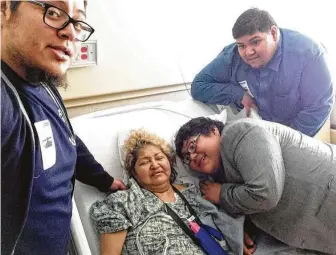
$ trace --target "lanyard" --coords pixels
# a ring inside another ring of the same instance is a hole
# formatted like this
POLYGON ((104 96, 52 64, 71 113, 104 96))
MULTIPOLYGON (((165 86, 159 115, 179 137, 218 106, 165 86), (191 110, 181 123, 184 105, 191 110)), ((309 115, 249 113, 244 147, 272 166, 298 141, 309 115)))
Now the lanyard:
MULTIPOLYGON (((169 205, 165 203, 166 210, 167 214, 171 216, 172 218, 181 228, 192 240, 196 245, 202 248, 201 246, 201 242, 196 238, 194 233, 191 230, 183 221, 177 214, 169 205)), ((197 222, 200 226, 201 222, 199 218, 196 213, 187 200, 182 194, 179 190, 172 185, 172 187, 175 192, 184 202, 188 209, 190 214, 194 217, 196 222, 197 222)))
POLYGON ((196 221, 199 225, 202 224, 202 223, 194 210, 187 200, 183 195, 177 188, 172 185, 173 190, 174 190, 184 202, 192 216, 194 216, 196 220, 196 221))
POLYGON ((58 112, 61 119, 64 121, 68 128, 71 134, 71 136, 69 139, 69 140, 73 146, 76 146, 76 137, 73 130, 72 129, 66 113, 64 108, 57 98, 57 97, 51 87, 50 87, 44 83, 42 83, 43 88, 44 88, 55 103, 58 108, 58 112))

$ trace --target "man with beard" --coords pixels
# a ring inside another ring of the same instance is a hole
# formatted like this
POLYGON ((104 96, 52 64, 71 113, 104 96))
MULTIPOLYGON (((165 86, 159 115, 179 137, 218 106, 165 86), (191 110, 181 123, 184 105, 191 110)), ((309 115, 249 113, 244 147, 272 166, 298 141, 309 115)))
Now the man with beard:
POLYGON ((1 246, 1 254, 38 254, 59 255, 66 254, 70 235, 70 225, 72 210, 72 196, 75 178, 84 183, 95 187, 102 191, 126 189, 125 185, 119 180, 113 179, 94 158, 80 139, 73 131, 61 98, 56 87, 66 87, 66 72, 69 66, 76 47, 80 41, 86 41, 95 30, 86 22, 86 0, 44 1, 26 0, 28 1, 1 1, 1 138, 1 223, 2 227, 1 246))
POLYGON ((281 123, 299 131, 309 136, 314 136, 328 119, 332 110, 334 101, 333 86, 326 61, 326 53, 324 47, 299 32, 279 28, 274 20, 268 12, 253 7, 241 14, 236 21, 232 29, 232 33, 235 43, 226 46, 219 55, 196 76, 191 87, 191 93, 194 98, 205 103, 224 105, 232 104, 240 108, 245 108, 248 115, 251 108, 258 110, 259 115, 265 120, 281 123))

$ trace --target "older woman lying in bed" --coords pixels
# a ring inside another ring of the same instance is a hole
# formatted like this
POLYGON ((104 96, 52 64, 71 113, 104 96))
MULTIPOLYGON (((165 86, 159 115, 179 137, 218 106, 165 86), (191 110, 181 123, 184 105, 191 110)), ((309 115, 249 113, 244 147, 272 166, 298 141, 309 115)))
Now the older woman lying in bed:
POLYGON ((232 221, 226 215, 222 215, 213 204, 202 198, 193 184, 184 186, 172 184, 177 174, 173 168, 175 157, 171 147, 163 140, 142 130, 132 131, 124 147, 126 154, 125 166, 131 178, 128 190, 111 194, 103 201, 96 202, 91 209, 92 221, 100 234, 101 246, 101 254, 194 254, 231 254, 231 249, 236 254, 241 254, 243 249, 239 242, 242 243, 243 233, 234 228, 231 232, 229 227, 223 220, 223 216, 227 218, 227 222, 232 221), (198 236, 204 228, 199 229, 205 219, 207 226, 213 226, 208 229, 214 236, 219 234, 218 239, 208 235, 212 240, 202 243, 202 238, 198 236), (219 241, 222 237, 223 228, 226 236, 226 240, 219 241), (209 245, 211 241, 216 241, 209 247, 203 247, 209 245))

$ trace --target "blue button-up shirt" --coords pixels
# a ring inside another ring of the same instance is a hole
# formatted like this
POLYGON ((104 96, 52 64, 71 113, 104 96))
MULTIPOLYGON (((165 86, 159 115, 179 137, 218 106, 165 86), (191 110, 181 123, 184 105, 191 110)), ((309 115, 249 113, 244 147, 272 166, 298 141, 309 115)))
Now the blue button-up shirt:
POLYGON ((240 105, 245 91, 240 84, 246 84, 256 101, 260 115, 263 119, 284 124, 311 136, 315 135, 325 122, 330 114, 334 101, 333 86, 330 73, 326 61, 324 48, 307 37, 297 32, 285 29, 280 29, 281 36, 278 46, 271 61, 263 68, 255 69, 246 64, 239 55, 237 47, 234 43, 224 48, 220 54, 197 75, 192 83, 191 92, 194 98, 205 103, 226 105, 233 104, 240 105))

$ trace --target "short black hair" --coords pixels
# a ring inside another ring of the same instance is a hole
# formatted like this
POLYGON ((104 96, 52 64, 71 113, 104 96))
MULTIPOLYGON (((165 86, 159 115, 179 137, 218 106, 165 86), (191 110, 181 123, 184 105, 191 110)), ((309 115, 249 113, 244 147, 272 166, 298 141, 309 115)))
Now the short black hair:
POLYGON ((241 14, 236 21, 232 29, 232 34, 234 39, 236 39, 246 35, 250 35, 255 33, 258 32, 267 32, 273 25, 277 26, 277 25, 273 18, 267 11, 258 9, 259 8, 250 8, 241 14))
POLYGON ((181 158, 183 158, 182 150, 184 141, 188 140, 191 137, 200 134, 207 136, 209 136, 215 126, 219 131, 221 133, 224 126, 224 124, 220 121, 214 120, 207 117, 200 117, 192 119, 183 125, 181 126, 176 135, 175 140, 175 147, 177 155, 181 158))

